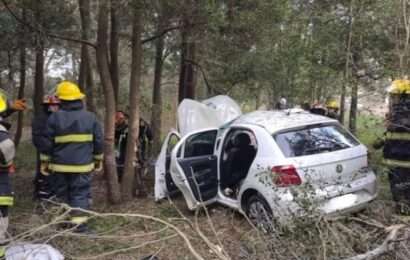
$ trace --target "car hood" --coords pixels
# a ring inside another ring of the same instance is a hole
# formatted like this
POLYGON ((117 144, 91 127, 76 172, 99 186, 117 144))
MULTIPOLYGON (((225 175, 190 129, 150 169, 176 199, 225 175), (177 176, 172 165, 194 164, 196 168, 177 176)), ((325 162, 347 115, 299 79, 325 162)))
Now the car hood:
POLYGON ((220 95, 205 100, 201 102, 189 99, 184 99, 178 107, 178 113, 177 115, 179 132, 183 136, 191 132, 207 128, 218 128, 224 124, 238 117, 242 114, 240 107, 234 100, 227 96, 220 95))

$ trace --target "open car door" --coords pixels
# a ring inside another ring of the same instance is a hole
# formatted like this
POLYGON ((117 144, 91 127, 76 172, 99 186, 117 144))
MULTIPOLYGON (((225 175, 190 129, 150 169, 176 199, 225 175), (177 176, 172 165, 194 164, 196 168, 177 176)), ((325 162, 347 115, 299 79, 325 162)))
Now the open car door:
POLYGON ((216 200, 218 190, 217 167, 217 156, 214 155, 215 145, 218 129, 207 129, 189 134, 182 138, 180 142, 174 148, 171 155, 171 175, 175 184, 182 193, 187 203, 189 209, 193 210, 203 203, 208 204, 216 200))
POLYGON ((155 167, 155 186, 154 190, 155 196, 155 201, 165 198, 174 194, 178 192, 178 189, 172 179, 170 174, 170 170, 171 154, 172 150, 179 141, 180 137, 179 133, 175 130, 172 130, 166 137, 164 141, 159 155, 156 162, 155 167))

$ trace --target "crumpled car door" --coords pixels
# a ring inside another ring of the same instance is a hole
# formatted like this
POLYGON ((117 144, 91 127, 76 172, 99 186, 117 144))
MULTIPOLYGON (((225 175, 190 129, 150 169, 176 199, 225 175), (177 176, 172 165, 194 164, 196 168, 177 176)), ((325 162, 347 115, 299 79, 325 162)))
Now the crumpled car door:
POLYGON ((172 130, 166 137, 161 148, 161 150, 156 162, 155 167, 155 186, 154 190, 155 200, 156 201, 160 200, 174 193, 178 192, 178 189, 175 185, 170 174, 171 153, 173 149, 177 143, 180 139, 180 135, 176 130, 172 130))
POLYGON ((183 137, 173 150, 171 156, 171 166, 170 170, 172 178, 175 184, 182 193, 187 203, 188 208, 192 210, 196 209, 199 205, 203 204, 203 205, 211 203, 216 200, 218 189, 217 162, 217 157, 214 153, 218 129, 207 129, 202 131, 198 131, 183 137))

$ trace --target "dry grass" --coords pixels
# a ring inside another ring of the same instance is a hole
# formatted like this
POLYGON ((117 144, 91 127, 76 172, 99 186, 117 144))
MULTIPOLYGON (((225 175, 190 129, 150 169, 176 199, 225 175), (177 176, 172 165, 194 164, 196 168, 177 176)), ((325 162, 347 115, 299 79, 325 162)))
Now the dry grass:
MULTIPOLYGON (((389 233, 388 227, 399 224, 410 225, 410 218, 404 218, 394 214, 384 174, 378 176, 383 191, 381 199, 371 204, 368 209, 357 214, 336 219, 326 219, 318 217, 296 221, 293 228, 270 234, 263 234, 252 227, 244 217, 229 209, 219 206, 208 207, 209 216, 202 211, 197 215, 188 211, 182 197, 175 198, 172 202, 164 201, 158 204, 154 202, 152 176, 147 177, 148 197, 113 206, 108 204, 105 199, 105 182, 95 177, 93 188, 94 201, 92 210, 101 213, 117 213, 118 215, 105 216, 97 215, 89 222, 96 234, 89 236, 79 236, 70 232, 64 232, 50 223, 63 213, 65 209, 49 205, 44 212, 40 213, 40 204, 32 202, 32 184, 34 152, 30 145, 22 143, 18 152, 19 156, 17 164, 21 168, 13 178, 16 194, 16 204, 10 214, 10 233, 14 238, 29 242, 49 242, 65 255, 67 259, 139 259, 148 255, 158 255, 159 260, 195 259, 183 239, 170 228, 155 221, 132 216, 136 213, 152 216, 175 226, 185 235, 198 253, 205 259, 231 259, 235 260, 292 259, 344 259, 367 252, 382 245, 389 233), (210 226, 211 221, 216 232, 210 226)), ((389 252, 374 259, 410 259, 410 243, 408 237, 407 228, 401 228, 394 242, 389 243, 389 252)), ((380 157, 377 153, 372 159, 377 163, 380 157)))
MULTIPOLYGON (((165 201, 159 204, 154 202, 152 192, 145 198, 113 206, 105 202, 104 184, 102 180, 95 180, 93 192, 95 196, 93 210, 102 213, 117 213, 122 215, 96 216, 89 222, 96 234, 88 236, 81 236, 60 230, 54 225, 48 225, 65 211, 57 206, 47 207, 43 214, 38 213, 38 204, 31 201, 31 181, 28 176, 16 175, 15 180, 17 195, 17 204, 11 214, 11 235, 18 236, 29 230, 33 232, 20 239, 32 242, 48 242, 57 248, 69 259, 139 259, 148 255, 158 255, 158 259, 195 259, 183 239, 170 228, 160 223, 131 215, 138 213, 158 218, 173 225, 186 235, 199 255, 206 259, 222 259, 218 252, 230 259, 342 259, 363 253, 372 249, 383 243, 388 234, 385 228, 394 224, 401 224, 409 225, 410 221, 393 214, 391 201, 376 201, 367 210, 353 216, 341 217, 337 219, 328 219, 316 218, 297 221, 293 228, 272 234, 263 234, 250 226, 244 217, 224 207, 216 206, 208 208, 209 217, 202 211, 196 217, 194 213, 188 211, 182 198, 175 198, 172 203, 165 201), (216 233, 210 228, 210 220, 214 226, 216 233), (211 242, 206 243, 201 233, 211 242), (34 231, 43 225, 43 229, 34 231), (198 226, 194 226, 197 219, 198 226)), ((377 259, 410 259, 409 243, 407 232, 402 229, 394 244, 394 250, 377 259)), ((148 185, 153 186, 149 177, 148 185)))

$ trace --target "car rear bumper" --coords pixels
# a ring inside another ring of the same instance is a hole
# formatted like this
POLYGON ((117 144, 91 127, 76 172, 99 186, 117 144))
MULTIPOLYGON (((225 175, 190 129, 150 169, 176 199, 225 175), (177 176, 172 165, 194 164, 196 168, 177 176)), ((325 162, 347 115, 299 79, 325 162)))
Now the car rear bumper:
POLYGON ((268 201, 271 205, 273 214, 281 222, 285 222, 293 217, 313 215, 335 216, 358 211, 364 208, 373 200, 377 197, 377 183, 376 178, 373 172, 369 171, 365 175, 358 179, 354 180, 347 184, 341 184, 324 187, 314 188, 310 187, 304 190, 304 187, 290 187, 278 192, 278 189, 272 193, 268 201))

